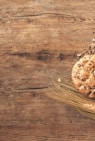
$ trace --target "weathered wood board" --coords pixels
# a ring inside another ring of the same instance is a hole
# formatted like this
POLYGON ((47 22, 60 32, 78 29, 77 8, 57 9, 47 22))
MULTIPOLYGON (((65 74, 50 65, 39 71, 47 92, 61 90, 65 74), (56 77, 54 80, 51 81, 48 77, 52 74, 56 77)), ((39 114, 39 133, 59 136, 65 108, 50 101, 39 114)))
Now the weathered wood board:
POLYGON ((52 81, 56 81, 59 77, 63 80, 71 80, 71 69, 76 60, 76 54, 88 47, 91 41, 95 36, 95 1, 93 0, 37 0, 0 0, 0 141, 70 141, 95 141, 95 121, 85 117, 81 115, 72 107, 49 98, 46 96, 48 84, 52 81))

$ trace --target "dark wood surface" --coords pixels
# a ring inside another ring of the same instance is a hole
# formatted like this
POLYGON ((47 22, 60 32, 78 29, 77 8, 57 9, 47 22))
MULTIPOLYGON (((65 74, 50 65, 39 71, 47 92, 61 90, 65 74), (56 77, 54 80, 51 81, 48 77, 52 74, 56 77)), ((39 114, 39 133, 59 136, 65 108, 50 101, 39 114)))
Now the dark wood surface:
POLYGON ((85 117, 78 113, 76 109, 64 103, 61 103, 55 100, 51 99, 46 95, 50 81, 56 81, 59 77, 63 80, 71 80, 71 69, 76 60, 76 54, 80 52, 85 48, 88 47, 91 41, 95 36, 95 1, 93 0, 37 0, 0 0, 0 141, 95 141, 95 121, 85 117))

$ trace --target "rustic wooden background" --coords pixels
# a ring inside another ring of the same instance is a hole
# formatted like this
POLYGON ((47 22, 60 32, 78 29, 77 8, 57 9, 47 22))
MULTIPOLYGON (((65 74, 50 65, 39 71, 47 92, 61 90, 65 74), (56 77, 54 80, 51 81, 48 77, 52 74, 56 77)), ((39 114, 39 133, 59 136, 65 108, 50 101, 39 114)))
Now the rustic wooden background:
POLYGON ((47 88, 52 80, 55 81, 59 78, 63 80, 71 80, 71 69, 76 60, 76 54, 83 50, 84 48, 88 47, 91 41, 95 36, 95 0, 28 0, 0 0, 0 141, 95 141, 95 121, 83 116, 76 111, 73 107, 49 98, 46 94, 48 89, 47 88))

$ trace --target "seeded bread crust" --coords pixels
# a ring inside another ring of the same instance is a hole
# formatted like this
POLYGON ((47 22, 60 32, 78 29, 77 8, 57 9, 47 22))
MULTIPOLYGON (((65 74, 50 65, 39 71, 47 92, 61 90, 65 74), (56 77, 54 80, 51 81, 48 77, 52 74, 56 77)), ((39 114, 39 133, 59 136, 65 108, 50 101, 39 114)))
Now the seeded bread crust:
POLYGON ((79 92, 86 96, 90 98, 95 99, 95 56, 94 54, 92 55, 86 55, 77 61, 72 70, 72 80, 76 88, 76 90, 77 88, 79 92))

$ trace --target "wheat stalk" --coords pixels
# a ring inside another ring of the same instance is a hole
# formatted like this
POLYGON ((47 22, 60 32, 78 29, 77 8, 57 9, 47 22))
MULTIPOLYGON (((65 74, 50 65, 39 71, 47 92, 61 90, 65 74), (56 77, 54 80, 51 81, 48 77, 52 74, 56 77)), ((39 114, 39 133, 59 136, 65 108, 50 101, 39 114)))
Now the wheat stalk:
POLYGON ((68 104, 73 106, 74 107, 78 109, 78 111, 79 111, 86 116, 91 118, 94 119, 95 119, 95 101, 90 99, 83 96, 78 92, 76 90, 71 84, 71 83, 66 82, 68 83, 63 82, 59 83, 57 82, 53 82, 49 89, 48 94, 48 96, 61 102, 64 102, 68 104))

